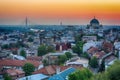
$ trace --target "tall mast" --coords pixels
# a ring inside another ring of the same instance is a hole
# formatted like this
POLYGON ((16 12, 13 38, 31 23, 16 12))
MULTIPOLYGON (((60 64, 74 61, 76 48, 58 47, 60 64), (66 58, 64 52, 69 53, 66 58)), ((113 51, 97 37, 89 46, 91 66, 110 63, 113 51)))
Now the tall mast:
POLYGON ((25 22, 25 26, 28 27, 28 18, 26 16, 25 22))
POLYGON ((61 27, 62 25, 62 20, 60 23, 61 27))

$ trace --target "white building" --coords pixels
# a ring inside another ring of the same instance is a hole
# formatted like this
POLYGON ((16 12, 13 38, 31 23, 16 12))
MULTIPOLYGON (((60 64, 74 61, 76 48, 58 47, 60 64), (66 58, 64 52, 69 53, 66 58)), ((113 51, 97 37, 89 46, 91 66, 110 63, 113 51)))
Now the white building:
POLYGON ((65 65, 68 65, 66 66, 71 65, 82 65, 82 66, 87 68, 88 67, 88 63, 89 61, 87 59, 76 57, 73 58, 67 61, 65 65))

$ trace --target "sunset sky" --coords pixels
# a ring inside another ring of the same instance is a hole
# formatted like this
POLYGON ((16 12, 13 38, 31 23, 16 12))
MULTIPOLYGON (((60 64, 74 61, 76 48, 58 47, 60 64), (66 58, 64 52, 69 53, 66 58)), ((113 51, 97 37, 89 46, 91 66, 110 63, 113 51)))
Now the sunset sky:
POLYGON ((115 25, 120 25, 120 0, 0 0, 0 24, 15 24, 20 25, 24 24, 26 16, 27 18, 28 16, 29 24, 58 24, 62 21, 63 24, 86 24, 84 25, 89 24, 90 20, 95 16, 101 23, 101 24, 106 25, 106 24, 115 25))

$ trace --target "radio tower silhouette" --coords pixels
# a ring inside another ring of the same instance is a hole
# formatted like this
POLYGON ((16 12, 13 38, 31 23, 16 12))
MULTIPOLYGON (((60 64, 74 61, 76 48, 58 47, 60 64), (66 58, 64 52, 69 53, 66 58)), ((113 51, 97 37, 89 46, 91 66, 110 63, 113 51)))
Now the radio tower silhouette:
POLYGON ((28 27, 28 18, 26 16, 25 22, 25 26, 28 27))

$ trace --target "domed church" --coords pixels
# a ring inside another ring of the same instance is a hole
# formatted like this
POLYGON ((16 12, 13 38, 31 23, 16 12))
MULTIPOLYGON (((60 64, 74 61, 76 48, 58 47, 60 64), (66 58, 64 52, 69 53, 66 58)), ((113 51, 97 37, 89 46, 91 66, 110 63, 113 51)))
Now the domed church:
POLYGON ((102 27, 102 26, 96 18, 95 17, 89 22, 91 23, 87 25, 87 31, 90 33, 97 33, 101 31, 102 30, 103 32, 102 27))

